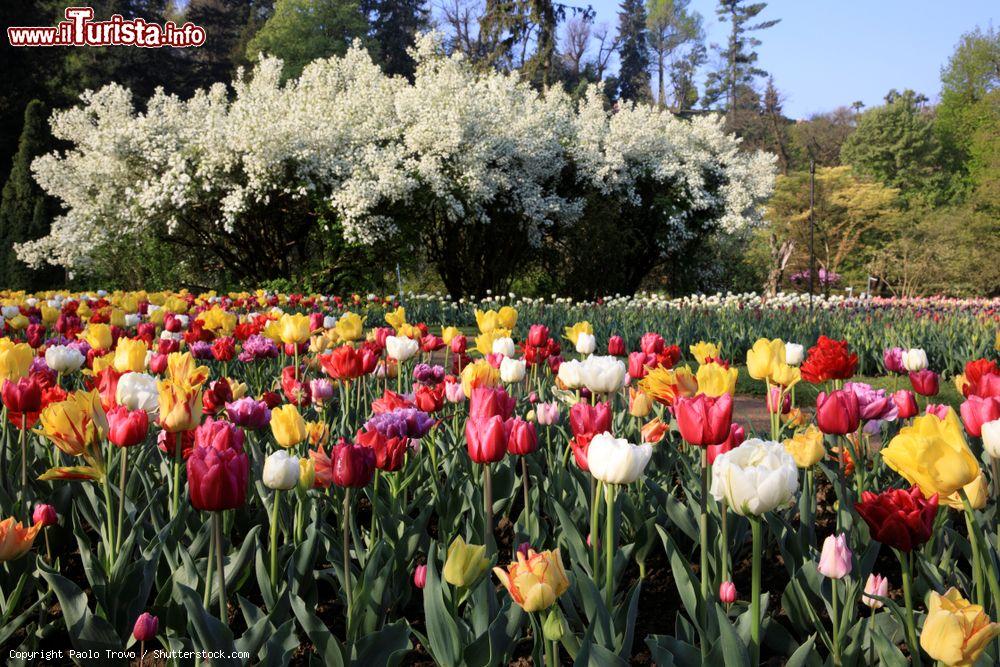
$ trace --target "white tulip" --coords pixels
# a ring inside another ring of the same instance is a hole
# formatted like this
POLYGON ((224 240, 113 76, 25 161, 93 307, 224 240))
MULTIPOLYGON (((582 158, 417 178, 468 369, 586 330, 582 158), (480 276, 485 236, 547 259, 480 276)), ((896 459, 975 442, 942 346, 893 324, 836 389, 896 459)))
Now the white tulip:
POLYGON ((331 316, 325 316, 323 320, 323 329, 331 329, 335 327, 338 321, 337 317, 331 316))
POLYGON ((725 500, 733 511, 741 515, 761 515, 778 507, 792 504, 798 489, 798 472, 794 460, 781 443, 756 439, 746 441, 735 449, 717 456, 712 467, 712 479, 711 494, 719 501, 725 500))
POLYGON ((910 372, 916 372, 928 368, 928 359, 925 351, 920 348, 913 348, 908 350, 904 350, 902 354, 902 364, 905 369, 910 372))
POLYGON ((176 315, 177 319, 181 324, 182 329, 188 329, 190 323, 190 319, 188 315, 178 314, 180 315, 176 315))
POLYGON ((506 357, 511 357, 515 356, 516 352, 514 341, 508 337, 499 337, 492 342, 492 354, 500 354, 506 357))
POLYGON ((407 337, 401 336, 388 336, 386 339, 386 350, 389 357, 399 362, 404 362, 415 355, 419 348, 417 341, 407 337))
POLYGON ((269 488, 279 490, 288 490, 294 488, 298 482, 300 473, 299 459, 295 456, 290 456, 286 450, 279 450, 269 455, 265 460, 262 478, 263 483, 269 488))
POLYGON ((519 382, 524 379, 526 372, 526 362, 523 360, 519 360, 509 356, 505 356, 501 362, 499 370, 501 380, 506 383, 514 383, 519 382))
POLYGON ((582 332, 578 334, 575 346, 576 351, 581 354, 592 354, 596 348, 596 337, 592 334, 582 332))
POLYGON ((989 422, 984 423, 981 428, 981 435, 983 442, 984 448, 992 459, 1000 459, 1000 420, 994 420, 989 422))
POLYGON ((578 360, 571 360, 569 361, 563 361, 560 365, 557 377, 567 389, 578 389, 583 386, 582 371, 582 363, 578 360))
POLYGON ((581 374, 583 383, 591 392, 605 394, 616 392, 624 386, 626 371, 626 366, 622 361, 612 356, 592 356, 582 362, 581 374))
POLYGON ((126 327, 131 328, 136 326, 140 323, 142 319, 141 315, 134 313, 127 313, 124 318, 124 322, 126 327))
POLYGON ((798 366, 804 361, 804 350, 803 345, 794 343, 786 342, 785 345, 785 363, 790 366, 798 366))
POLYGON ((20 314, 20 309, 17 305, 1 306, 0 309, 0 313, 2 313, 3 317, 8 320, 14 318, 20 314))
POLYGON ((156 377, 145 373, 129 372, 120 377, 117 385, 115 399, 118 404, 126 407, 130 410, 142 410, 151 415, 157 414, 159 410, 158 403, 159 394, 156 377))
POLYGON ((85 361, 85 357, 78 349, 64 345, 57 345, 48 348, 45 353, 45 362, 50 368, 58 373, 71 373, 81 368, 85 361))
POLYGON ((635 445, 624 439, 617 439, 608 432, 594 436, 588 449, 587 458, 591 474, 597 480, 612 484, 628 484, 636 481, 642 474, 651 457, 653 447, 649 444, 635 445))

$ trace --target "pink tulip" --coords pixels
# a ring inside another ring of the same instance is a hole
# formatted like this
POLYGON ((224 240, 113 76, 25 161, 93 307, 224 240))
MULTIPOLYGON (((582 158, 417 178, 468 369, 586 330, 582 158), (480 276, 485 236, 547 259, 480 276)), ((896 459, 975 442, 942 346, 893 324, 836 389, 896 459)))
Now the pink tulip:
POLYGON ((880 575, 872 573, 867 579, 862 597, 862 602, 872 609, 878 609, 883 607, 883 602, 870 596, 887 597, 888 593, 888 580, 880 575))
POLYGON ((732 604, 737 598, 737 589, 732 581, 725 581, 720 584, 719 591, 719 601, 725 604, 732 604))
POLYGON ((417 565, 413 574, 413 581, 415 588, 422 589, 426 586, 427 570, 427 566, 422 564, 423 565, 417 565))
POLYGON ((829 535, 824 542, 819 563, 817 567, 818 571, 825 576, 832 579, 842 579, 852 571, 852 553, 847 544, 845 534, 829 535))

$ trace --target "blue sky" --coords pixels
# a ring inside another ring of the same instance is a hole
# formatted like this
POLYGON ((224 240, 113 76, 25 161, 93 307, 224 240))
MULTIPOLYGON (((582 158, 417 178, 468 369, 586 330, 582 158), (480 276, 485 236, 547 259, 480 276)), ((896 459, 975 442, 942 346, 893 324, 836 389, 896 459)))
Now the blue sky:
MULTIPOLYGON (((879 104, 890 88, 911 88, 935 100, 940 88, 939 75, 960 36, 977 25, 984 27, 1000 24, 1000 0, 953 0, 949 2, 921 0, 773 0, 760 16, 764 18, 781 18, 781 23, 759 34, 764 44, 758 49, 760 65, 774 76, 776 85, 785 97, 785 114, 796 119, 860 100, 870 106, 879 104)), ((715 14, 716 0, 692 0, 691 7, 703 15, 708 43, 724 43, 730 25, 717 22, 715 14)), ((618 0, 589 0, 597 14, 596 21, 617 29, 618 0)), ((587 4, 570 0, 570 4, 587 4)))

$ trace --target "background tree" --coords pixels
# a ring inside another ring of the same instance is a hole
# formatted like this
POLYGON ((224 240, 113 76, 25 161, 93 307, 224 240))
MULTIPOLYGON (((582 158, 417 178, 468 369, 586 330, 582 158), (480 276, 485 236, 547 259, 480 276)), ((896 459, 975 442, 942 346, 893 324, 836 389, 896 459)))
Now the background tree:
POLYGON ((650 101, 652 97, 650 85, 647 22, 645 8, 642 0, 624 0, 620 5, 618 34, 619 38, 619 58, 618 93, 620 99, 634 101, 650 101))
POLYGON ((672 91, 673 105, 674 112, 678 113, 688 110, 693 109, 699 98, 698 90, 695 76, 699 69, 707 60, 707 51, 703 43, 699 42, 693 44, 686 54, 674 61, 670 70, 670 82, 672 91))
POLYGON ((0 203, 0 238, 4 239, 0 261, 0 284, 7 288, 40 291, 58 285, 64 277, 63 272, 57 268, 49 266, 38 270, 31 270, 16 258, 13 244, 40 238, 48 234, 55 202, 43 192, 32 177, 30 167, 32 159, 52 149, 52 141, 47 128, 47 111, 43 103, 38 100, 32 100, 25 109, 23 127, 16 155, 8 178, 3 188, 0 203))
POLYGON ((344 54, 354 39, 364 37, 368 30, 368 24, 357 0, 276 0, 274 7, 274 13, 250 41, 247 47, 248 58, 255 59, 262 53, 279 57, 284 61, 286 76, 297 76, 308 63, 315 59, 344 54))
POLYGON ((841 164, 841 147, 855 129, 856 112, 849 107, 844 106, 829 112, 815 114, 806 119, 792 124, 788 129, 791 145, 790 150, 792 162, 792 169, 808 170, 810 161, 814 159, 816 166, 837 166, 841 164))
POLYGON ((657 101, 662 107, 667 105, 667 90, 668 68, 673 57, 680 61, 684 57, 678 53, 684 47, 695 48, 703 39, 702 17, 697 12, 689 10, 690 0, 647 0, 647 23, 650 51, 653 55, 657 78, 657 101))
POLYGON ((362 0, 362 11, 369 21, 371 46, 384 71, 390 75, 401 75, 411 78, 414 72, 415 62, 408 51, 414 46, 416 35, 429 28, 429 9, 425 0, 362 0))
POLYGON ((196 49, 178 49, 175 55, 183 68, 183 83, 179 86, 188 94, 199 88, 207 87, 216 82, 232 80, 237 67, 250 65, 247 55, 247 45, 273 11, 273 0, 189 0, 180 21, 189 21, 206 29, 206 42, 196 49))
POLYGON ((729 112, 734 109, 739 99, 741 86, 753 86, 755 79, 767 75, 766 71, 757 66, 758 55, 755 49, 762 42, 752 34, 772 27, 781 19, 767 20, 751 23, 767 6, 767 2, 749 2, 745 0, 720 0, 716 12, 719 22, 730 22, 730 34, 726 46, 713 45, 713 49, 719 54, 722 65, 718 70, 709 73, 706 80, 703 104, 706 108, 714 106, 721 100, 725 100, 722 108, 729 112))

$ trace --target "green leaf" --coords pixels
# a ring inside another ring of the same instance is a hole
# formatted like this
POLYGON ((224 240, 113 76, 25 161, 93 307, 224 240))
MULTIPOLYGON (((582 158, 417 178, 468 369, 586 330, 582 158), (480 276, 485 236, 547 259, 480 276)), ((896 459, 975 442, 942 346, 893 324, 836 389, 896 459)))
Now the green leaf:
POLYGON ((745 665, 751 663, 746 646, 733 627, 722 607, 716 603, 715 611, 719 627, 721 644, 724 660, 727 665, 745 665))
POLYGON ((427 581, 423 590, 425 619, 430 650, 435 661, 447 667, 458 666, 461 662, 463 641, 457 624, 450 611, 446 606, 442 594, 442 588, 437 569, 437 557, 439 549, 436 543, 432 543, 427 560, 427 581))
POLYGON ((394 667, 400 663, 411 647, 408 624, 403 619, 390 624, 386 625, 377 632, 361 638, 354 646, 355 656, 351 664, 358 667, 366 667, 370 665, 383 665, 387 667, 394 667))
POLYGON ((75 649, 82 651, 89 650, 105 651, 120 649, 123 643, 108 621, 94 615, 88 607, 86 595, 72 582, 59 574, 46 568, 40 568, 41 575, 47 581, 59 601, 71 643, 75 649))

